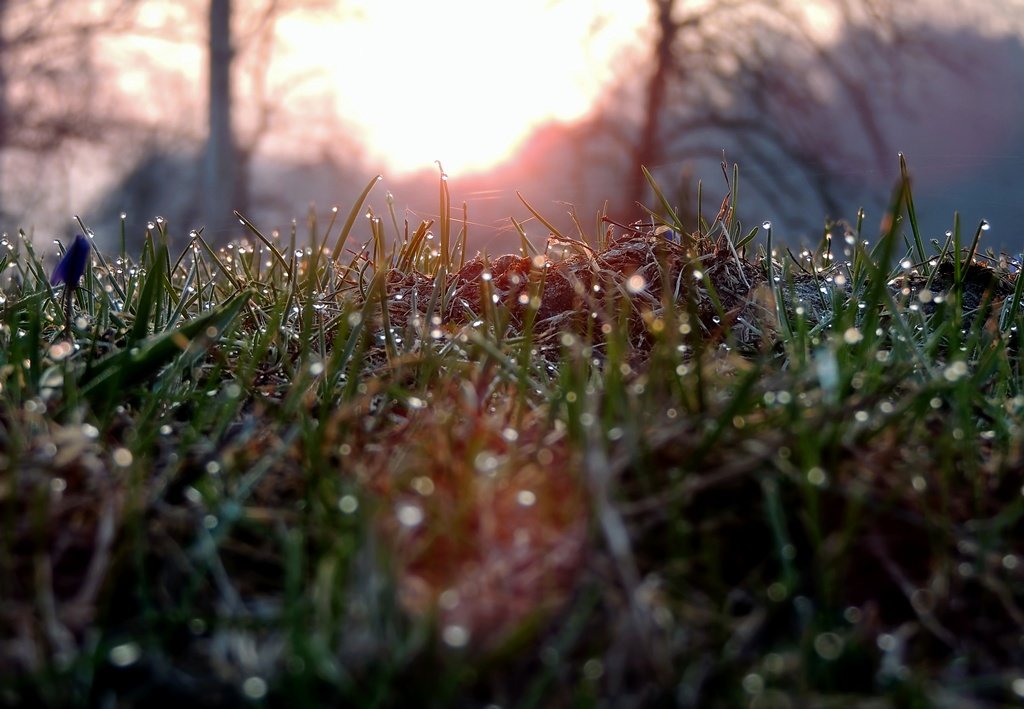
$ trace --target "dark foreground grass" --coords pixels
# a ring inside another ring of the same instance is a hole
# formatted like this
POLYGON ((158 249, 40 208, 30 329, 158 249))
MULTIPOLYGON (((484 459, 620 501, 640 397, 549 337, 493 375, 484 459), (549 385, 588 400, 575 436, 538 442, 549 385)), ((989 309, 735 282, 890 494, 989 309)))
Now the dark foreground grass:
POLYGON ((26 237, 6 239, 0 258, 0 703, 126 706, 160 703, 398 706, 989 706, 1024 698, 1024 462, 1020 436, 1024 401, 1017 332, 1022 323, 1020 264, 985 253, 955 225, 946 242, 924 245, 904 174, 880 234, 869 244, 862 225, 832 224, 815 251, 774 253, 771 226, 745 231, 727 201, 715 222, 686 230, 663 201, 656 224, 622 228, 603 220, 572 235, 554 233, 540 254, 526 238, 517 256, 473 257, 441 179, 438 223, 403 228, 392 213, 364 215, 372 181, 343 224, 268 237, 243 220, 250 238, 217 250, 195 231, 181 254, 169 250, 168 224, 154 222, 138 257, 96 250, 69 304, 26 237))

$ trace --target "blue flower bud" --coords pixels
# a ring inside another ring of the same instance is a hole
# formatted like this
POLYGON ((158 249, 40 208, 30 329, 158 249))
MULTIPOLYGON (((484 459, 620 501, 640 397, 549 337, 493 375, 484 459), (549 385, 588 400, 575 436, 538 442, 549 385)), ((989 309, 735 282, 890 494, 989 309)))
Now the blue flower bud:
POLYGON ((84 273, 88 262, 91 248, 89 240, 83 235, 79 234, 76 238, 54 270, 51 279, 51 284, 55 285, 62 282, 70 289, 76 288, 84 273))

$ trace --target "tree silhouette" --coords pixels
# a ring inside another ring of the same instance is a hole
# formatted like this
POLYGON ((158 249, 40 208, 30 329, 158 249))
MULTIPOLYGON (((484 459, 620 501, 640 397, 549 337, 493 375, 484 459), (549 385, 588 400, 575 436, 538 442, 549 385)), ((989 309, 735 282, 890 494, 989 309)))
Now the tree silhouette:
POLYGON ((859 175, 890 172, 897 150, 887 135, 885 118, 915 110, 904 96, 906 78, 922 63, 941 66, 952 73, 968 73, 971 62, 968 50, 952 52, 923 31, 908 9, 921 3, 890 0, 825 0, 814 5, 783 0, 719 0, 707 3, 690 3, 679 0, 652 0, 653 31, 642 83, 627 75, 612 92, 589 131, 614 143, 629 158, 628 187, 616 207, 625 214, 643 216, 637 205, 649 203, 651 194, 639 167, 644 164, 670 185, 694 160, 719 160, 725 147, 757 181, 765 201, 806 211, 808 193, 833 217, 838 216, 841 199, 859 175), (621 106, 640 106, 631 119, 621 106))

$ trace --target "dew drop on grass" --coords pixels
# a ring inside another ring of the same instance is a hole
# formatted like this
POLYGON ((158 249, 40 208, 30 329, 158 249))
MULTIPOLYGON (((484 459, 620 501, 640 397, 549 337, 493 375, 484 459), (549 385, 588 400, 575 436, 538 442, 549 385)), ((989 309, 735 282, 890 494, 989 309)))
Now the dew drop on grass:
POLYGON ((749 694, 754 695, 758 695, 762 693, 765 687, 763 679, 760 674, 754 673, 750 673, 743 677, 742 682, 743 689, 749 694))
POLYGON ((434 481, 428 476, 424 476, 420 475, 412 479, 410 485, 416 493, 424 497, 428 497, 432 495, 436 488, 434 481))
POLYGON ((761 225, 763 229, 768 230, 772 229, 772 222, 769 220, 765 220, 761 225))
POLYGON ((469 640, 469 630, 463 626, 455 624, 445 626, 442 632, 442 638, 446 645, 453 648, 461 648, 466 646, 469 640))
POLYGON ((424 519, 424 512, 422 508, 417 505, 410 503, 400 503, 396 509, 396 516, 400 524, 409 528, 414 528, 420 525, 424 519))
POLYGON ((112 456, 113 462, 119 467, 127 467, 131 465, 133 461, 133 455, 129 449, 122 447, 118 447, 113 451, 112 456))
POLYGON ((476 455, 474 462, 474 466, 477 472, 486 475, 493 475, 499 466, 499 459, 492 453, 488 451, 484 451, 476 455))
POLYGON ((817 487, 824 487, 827 482, 827 476, 825 472, 822 468, 816 466, 809 469, 806 476, 809 483, 817 487))
POLYGON ((243 681, 242 686, 242 692, 248 699, 257 700, 263 699, 266 695, 268 689, 266 681, 262 677, 254 676, 250 676, 243 681))
POLYGON ((982 220, 980 224, 980 229, 983 231, 988 231, 991 227, 990 223, 986 220, 982 220))
POLYGON ((523 507, 530 507, 534 505, 537 499, 535 493, 529 490, 523 490, 518 493, 516 498, 519 505, 523 507))
POLYGON ((140 659, 142 653, 139 645, 134 642, 128 642, 112 647, 108 656, 111 663, 117 667, 127 667, 132 665, 140 659))
POLYGON ((823 659, 827 661, 832 661, 838 659, 842 653, 844 645, 844 641, 838 634, 830 632, 818 634, 814 641, 814 647, 817 654, 823 659))
POLYGON ((438 600, 439 605, 443 610, 451 611, 458 607, 461 601, 459 592, 455 589, 448 588, 439 595, 438 600))

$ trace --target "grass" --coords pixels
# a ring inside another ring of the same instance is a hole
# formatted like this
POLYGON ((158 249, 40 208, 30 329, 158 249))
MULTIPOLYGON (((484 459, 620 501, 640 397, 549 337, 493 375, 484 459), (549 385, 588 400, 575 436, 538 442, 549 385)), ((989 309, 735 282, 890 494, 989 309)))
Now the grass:
POLYGON ((441 178, 439 224, 399 225, 389 196, 383 218, 369 205, 373 179, 340 226, 310 220, 305 234, 268 235, 241 216, 249 238, 218 249, 194 231, 177 254, 166 222, 152 223, 139 256, 97 250, 72 301, 69 340, 64 295, 24 234, 0 244, 0 703, 78 705, 187 701, 209 706, 254 703, 529 707, 621 704, 713 706, 988 706, 1024 698, 1024 460, 1021 431, 1024 392, 1017 333, 1022 324, 1020 263, 981 250, 982 227, 965 247, 958 222, 945 243, 924 246, 904 167, 887 219, 872 246, 863 222, 829 224, 819 247, 795 254, 778 246, 770 225, 745 230, 734 217, 737 171, 715 222, 683 225, 661 192, 650 225, 619 227, 606 218, 538 245, 524 241, 520 255, 475 256, 441 178))

